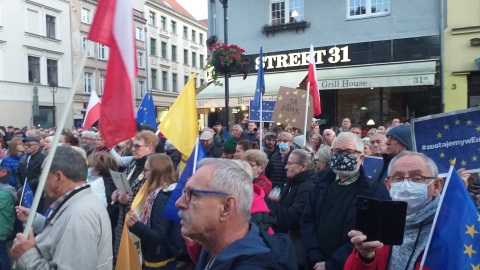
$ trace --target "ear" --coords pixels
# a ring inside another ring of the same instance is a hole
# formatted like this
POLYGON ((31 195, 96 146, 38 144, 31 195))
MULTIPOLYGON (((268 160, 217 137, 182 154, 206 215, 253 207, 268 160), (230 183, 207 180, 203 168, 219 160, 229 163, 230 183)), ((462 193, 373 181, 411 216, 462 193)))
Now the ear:
POLYGON ((436 178, 433 183, 434 188, 433 191, 433 196, 436 197, 440 195, 443 189, 444 183, 444 179, 439 177, 440 178, 436 178))
POLYGON ((224 203, 221 214, 220 221, 225 221, 235 212, 233 211, 237 211, 237 205, 236 198, 230 195, 224 203))
POLYGON ((387 179, 389 178, 385 178, 384 181, 385 186, 388 192, 389 190, 390 192, 391 186, 391 184, 389 180, 387 179))
POLYGON ((362 154, 359 156, 360 161, 360 165, 361 163, 362 165, 365 158, 365 156, 366 155, 362 154))
POLYGON ((0 171, 0 177, 5 177, 3 176, 7 175, 7 170, 5 169, 1 170, 0 171))

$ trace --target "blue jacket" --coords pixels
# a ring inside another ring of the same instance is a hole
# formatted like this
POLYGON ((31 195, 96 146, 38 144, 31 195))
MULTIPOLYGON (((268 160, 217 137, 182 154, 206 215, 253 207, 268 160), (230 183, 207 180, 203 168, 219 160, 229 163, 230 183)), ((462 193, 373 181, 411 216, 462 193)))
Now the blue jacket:
POLYGON ((16 182, 15 173, 18 167, 20 159, 24 154, 22 153, 21 155, 13 156, 7 156, 1 161, 2 167, 6 167, 10 169, 11 171, 11 178, 9 184, 13 186, 14 187, 16 186, 16 182))
MULTIPOLYGON (((270 235, 264 232, 251 222, 250 224, 250 230, 243 238, 234 242, 221 252, 216 258, 211 266, 210 270, 222 270, 226 269, 235 270, 258 270, 262 269, 289 270, 297 269, 297 264, 294 250, 291 241, 287 235, 283 234, 278 234, 270 235)), ((203 247, 199 259, 196 269, 204 270, 211 258, 203 247)))
MULTIPOLYGON (((303 244, 308 261, 312 267, 315 263, 325 261, 326 270, 337 269, 342 269, 347 258, 353 250, 353 247, 348 236, 349 231, 355 229, 356 205, 355 199, 349 207, 343 229, 343 245, 337 248, 335 252, 328 259, 320 252, 319 240, 317 234, 317 229, 321 221, 319 218, 321 214, 322 207, 326 193, 331 183, 335 182, 336 175, 331 168, 321 174, 320 178, 305 205, 304 211, 300 219, 300 230, 303 244)), ((374 198, 382 200, 391 200, 390 196, 384 185, 370 180, 364 173, 363 168, 360 168, 360 175, 358 179, 359 188, 357 196, 362 196, 374 198)))

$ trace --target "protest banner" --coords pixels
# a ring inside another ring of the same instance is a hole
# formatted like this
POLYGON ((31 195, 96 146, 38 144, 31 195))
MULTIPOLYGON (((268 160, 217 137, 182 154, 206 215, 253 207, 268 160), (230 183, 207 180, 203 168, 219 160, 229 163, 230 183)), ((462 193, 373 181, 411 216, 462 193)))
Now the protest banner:
POLYGON ((412 126, 413 150, 422 153, 433 159, 437 165, 439 170, 439 175, 446 176, 449 170, 450 163, 455 157, 457 161, 455 169, 464 168, 472 172, 476 172, 480 171, 480 107, 439 114, 413 119, 412 126))
MULTIPOLYGON (((290 88, 281 86, 279 90, 272 117, 272 121, 287 125, 289 124, 293 127, 298 127, 303 128, 304 124, 306 107, 305 104, 308 93, 306 90, 290 88)), ((313 119, 313 110, 310 101, 308 109, 308 115, 307 119, 313 119)))

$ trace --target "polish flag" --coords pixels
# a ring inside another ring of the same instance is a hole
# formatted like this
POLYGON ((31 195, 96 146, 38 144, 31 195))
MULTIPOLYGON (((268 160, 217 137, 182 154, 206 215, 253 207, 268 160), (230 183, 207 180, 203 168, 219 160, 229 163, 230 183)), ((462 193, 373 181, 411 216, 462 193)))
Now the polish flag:
POLYGON ((136 130, 136 125, 133 98, 134 81, 137 73, 136 58, 136 52, 134 34, 133 7, 133 0, 100 0, 98 4, 96 12, 89 34, 89 39, 105 45, 110 48, 110 53, 107 67, 104 93, 102 97, 102 104, 100 112, 100 117, 99 128, 108 148, 112 147, 119 142, 135 136, 136 130))
POLYGON ((83 125, 83 129, 87 129, 91 127, 95 122, 99 120, 100 116, 101 103, 99 98, 95 91, 92 91, 88 105, 83 125))
POLYGON ((310 48, 309 63, 308 74, 307 83, 308 81, 310 86, 309 90, 309 93, 312 97, 313 101, 313 105, 314 113, 317 116, 321 114, 321 106, 320 97, 317 79, 316 73, 316 69, 315 54, 313 49, 313 45, 312 44, 310 48))

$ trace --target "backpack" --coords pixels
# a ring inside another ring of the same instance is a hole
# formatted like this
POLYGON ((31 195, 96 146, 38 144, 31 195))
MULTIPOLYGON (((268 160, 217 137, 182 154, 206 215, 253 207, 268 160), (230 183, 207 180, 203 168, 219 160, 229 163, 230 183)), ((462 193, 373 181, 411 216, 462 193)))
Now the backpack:
POLYGON ((273 226, 277 224, 277 219, 275 215, 271 212, 269 213, 262 212, 259 212, 251 214, 250 222, 254 223, 261 230, 265 232, 267 232, 269 228, 273 228, 273 226))

